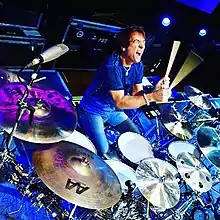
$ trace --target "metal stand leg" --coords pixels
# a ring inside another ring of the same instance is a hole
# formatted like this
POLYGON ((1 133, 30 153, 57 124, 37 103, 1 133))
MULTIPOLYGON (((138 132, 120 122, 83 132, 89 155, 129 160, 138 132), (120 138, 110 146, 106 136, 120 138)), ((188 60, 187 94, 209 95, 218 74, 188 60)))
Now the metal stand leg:
POLYGON ((78 205, 74 205, 74 206, 70 214, 68 219, 71 220, 77 220, 77 217, 74 217, 74 214, 76 210, 77 206, 78 205))

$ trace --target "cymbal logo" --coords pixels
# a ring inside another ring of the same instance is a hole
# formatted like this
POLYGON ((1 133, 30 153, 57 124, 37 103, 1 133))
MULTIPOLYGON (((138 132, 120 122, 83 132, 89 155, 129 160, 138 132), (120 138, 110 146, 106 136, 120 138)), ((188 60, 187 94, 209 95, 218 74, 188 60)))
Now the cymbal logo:
POLYGON ((89 188, 89 187, 82 183, 78 181, 74 181, 69 178, 68 178, 65 188, 69 190, 73 190, 71 189, 76 188, 76 192, 77 194, 81 194, 88 190, 89 188))

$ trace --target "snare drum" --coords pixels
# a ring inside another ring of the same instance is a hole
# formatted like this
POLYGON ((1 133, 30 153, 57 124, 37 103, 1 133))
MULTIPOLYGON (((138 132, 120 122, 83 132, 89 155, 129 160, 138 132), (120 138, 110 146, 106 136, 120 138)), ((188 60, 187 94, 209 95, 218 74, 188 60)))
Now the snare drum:
POLYGON ((168 147, 169 155, 170 156, 172 160, 176 161, 177 155, 183 152, 190 153, 194 155, 198 158, 200 157, 200 155, 199 151, 196 147, 196 146, 190 143, 183 141, 175 141, 171 143, 170 143, 168 147))
POLYGON ((140 161, 146 158, 153 158, 154 156, 151 145, 144 137, 139 134, 132 132, 126 132, 119 136, 118 141, 119 157, 120 157, 126 162, 131 162, 137 165, 138 165, 140 161))
POLYGON ((86 136, 79 132, 75 130, 73 133, 64 140, 65 141, 77 144, 91 151, 96 154, 97 154, 97 151, 94 145, 93 144, 86 136))
POLYGON ((111 160, 105 160, 105 161, 112 169, 118 178, 120 182, 122 190, 122 191, 126 191, 127 190, 127 186, 125 184, 126 181, 129 180, 130 180, 135 183, 136 181, 136 177, 135 172, 132 168, 118 160, 113 160, 109 159, 111 160))

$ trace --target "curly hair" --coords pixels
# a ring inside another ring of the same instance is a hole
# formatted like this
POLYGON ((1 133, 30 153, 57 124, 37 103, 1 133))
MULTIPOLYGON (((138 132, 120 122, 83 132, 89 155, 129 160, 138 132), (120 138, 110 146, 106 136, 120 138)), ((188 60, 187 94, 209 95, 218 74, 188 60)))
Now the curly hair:
POLYGON ((132 33, 137 32, 141 33, 144 37, 145 38, 146 38, 146 34, 143 26, 131 25, 133 26, 130 26, 124 29, 120 32, 118 34, 116 38, 116 45, 115 50, 120 53, 121 51, 122 46, 123 48, 127 48, 129 45, 129 41, 132 34, 132 33))

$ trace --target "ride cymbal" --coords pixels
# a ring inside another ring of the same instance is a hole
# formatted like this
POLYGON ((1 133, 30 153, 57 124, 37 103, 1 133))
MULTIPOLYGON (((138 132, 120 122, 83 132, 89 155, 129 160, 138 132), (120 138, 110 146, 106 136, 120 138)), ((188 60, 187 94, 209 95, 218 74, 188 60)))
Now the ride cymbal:
POLYGON ((157 158, 148 158, 141 161, 136 171, 137 180, 136 181, 137 186, 140 190, 144 197, 151 203, 155 206, 166 209, 170 208, 175 206, 179 200, 180 196, 180 190, 176 176, 177 172, 176 168, 167 162, 157 158))
POLYGON ((190 86, 185 86, 184 89, 184 93, 185 91, 186 95, 193 104, 200 108, 205 110, 209 110, 212 106, 211 102, 208 98, 207 95, 203 94, 200 90, 194 87, 190 86))
POLYGON ((33 153, 33 163, 37 173, 42 180, 51 190, 64 199, 79 206, 91 209, 105 209, 111 207, 117 203, 121 197, 122 191, 119 180, 114 172, 107 163, 106 163, 97 155, 91 151, 77 144, 63 141, 53 144, 47 149, 39 149, 33 153))
POLYGON ((190 153, 183 152, 179 154, 178 155, 176 161, 177 167, 180 174, 185 181, 192 189, 197 191, 200 192, 207 192, 212 186, 212 182, 211 175, 207 169, 205 167, 194 155, 190 153))
POLYGON ((200 148, 205 157, 215 166, 218 168, 220 168, 220 130, 217 129, 212 127, 207 126, 203 126, 198 130, 197 135, 197 140, 200 148))
MULTIPOLYGON (((74 130, 76 126, 77 120, 77 115, 75 110, 72 104, 68 101, 58 92, 52 89, 44 88, 39 85, 34 85, 30 88, 28 96, 26 100, 27 105, 31 107, 34 111, 32 116, 31 111, 26 109, 24 110, 21 118, 20 118, 18 126, 14 134, 14 136, 18 138, 29 142, 38 143, 54 143, 64 139, 68 137, 74 130)), ((11 132, 12 129, 16 122, 16 117, 18 110, 18 101, 22 98, 25 88, 22 83, 15 82, 4 85, 0 90, 0 126, 7 132, 11 132)))

